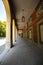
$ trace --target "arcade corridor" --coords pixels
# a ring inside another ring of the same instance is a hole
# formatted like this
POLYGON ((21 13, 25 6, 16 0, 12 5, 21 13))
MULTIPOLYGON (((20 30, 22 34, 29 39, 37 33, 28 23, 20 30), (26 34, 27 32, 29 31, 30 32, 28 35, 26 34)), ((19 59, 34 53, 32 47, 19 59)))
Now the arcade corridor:
POLYGON ((2 0, 3 3, 5 7, 6 13, 7 22, 6 23, 6 44, 1 47, 1 51, 0 54, 1 52, 0 57, 0 65, 43 65, 43 0, 33 0, 35 1, 31 0, 2 0))

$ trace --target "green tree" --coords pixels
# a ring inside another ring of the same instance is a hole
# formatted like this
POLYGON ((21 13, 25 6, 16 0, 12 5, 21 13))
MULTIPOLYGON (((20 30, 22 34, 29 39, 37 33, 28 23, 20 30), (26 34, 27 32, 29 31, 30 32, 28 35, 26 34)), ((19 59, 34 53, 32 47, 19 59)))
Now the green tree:
POLYGON ((0 20, 0 37, 5 37, 6 35, 6 22, 1 22, 0 20))

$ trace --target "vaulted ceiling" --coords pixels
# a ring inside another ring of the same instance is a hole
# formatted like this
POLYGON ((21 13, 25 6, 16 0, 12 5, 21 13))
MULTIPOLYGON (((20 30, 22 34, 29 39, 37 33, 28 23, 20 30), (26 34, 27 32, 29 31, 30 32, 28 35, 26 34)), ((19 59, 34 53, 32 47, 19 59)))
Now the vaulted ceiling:
POLYGON ((17 20, 17 24, 19 29, 22 29, 25 23, 26 22, 27 22, 34 9, 35 9, 40 0, 10 0, 11 3, 11 4, 10 3, 12 10, 13 9, 15 17, 17 20), (22 16, 25 16, 25 22, 22 22, 21 18, 22 20, 22 16), (24 8, 24 12, 22 11, 24 8), (14 4, 12 5, 11 5, 12 3, 14 4))

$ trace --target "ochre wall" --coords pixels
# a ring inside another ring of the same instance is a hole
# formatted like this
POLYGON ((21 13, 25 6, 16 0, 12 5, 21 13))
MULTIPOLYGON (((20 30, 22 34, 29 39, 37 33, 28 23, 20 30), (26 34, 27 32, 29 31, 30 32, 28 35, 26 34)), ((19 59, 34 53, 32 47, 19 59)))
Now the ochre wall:
POLYGON ((33 38, 34 42, 37 42, 37 25, 35 24, 31 27, 33 27, 33 38))
POLYGON ((30 24, 29 20, 25 25, 24 29, 23 30, 23 37, 25 37, 29 38, 29 37, 28 33, 30 28, 32 28, 32 40, 37 43, 38 42, 37 29, 37 24, 42 18, 43 20, 43 13, 42 11, 38 17, 37 18, 37 14, 36 10, 34 10, 31 16, 32 20, 30 24), (27 24, 28 24, 28 25, 27 26, 27 24), (27 33, 27 34, 26 35, 26 33, 27 33))
POLYGON ((32 19, 32 23, 30 25, 29 23, 29 28, 32 27, 33 31, 33 41, 37 43, 38 41, 37 37, 38 39, 37 34, 37 24, 43 17, 43 12, 41 12, 41 13, 37 18, 36 12, 37 11, 33 12, 32 16, 31 14, 32 19))

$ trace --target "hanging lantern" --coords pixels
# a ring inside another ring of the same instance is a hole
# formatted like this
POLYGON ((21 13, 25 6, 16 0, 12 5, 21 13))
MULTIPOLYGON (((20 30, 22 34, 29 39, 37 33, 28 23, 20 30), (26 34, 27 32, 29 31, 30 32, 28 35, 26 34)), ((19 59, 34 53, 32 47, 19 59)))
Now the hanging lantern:
POLYGON ((24 10, 23 8, 22 11, 23 12, 22 16, 23 14, 22 18, 22 22, 25 22, 24 10))
POLYGON ((22 16, 22 22, 25 22, 25 18, 26 17, 22 16))

